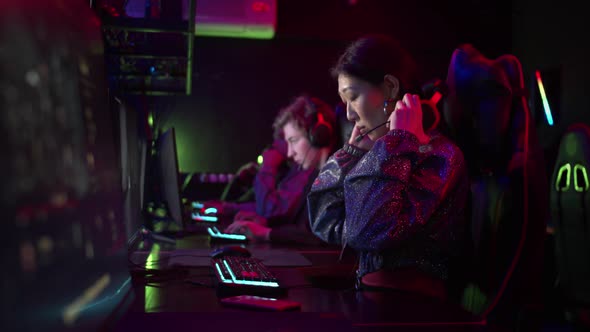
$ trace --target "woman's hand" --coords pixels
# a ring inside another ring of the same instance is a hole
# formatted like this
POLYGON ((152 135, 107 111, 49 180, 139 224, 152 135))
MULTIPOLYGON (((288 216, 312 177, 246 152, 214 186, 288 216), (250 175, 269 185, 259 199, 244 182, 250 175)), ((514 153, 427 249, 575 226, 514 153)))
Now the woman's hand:
POLYGON ((361 135, 361 133, 357 126, 355 126, 352 131, 351 136, 348 142, 348 144, 352 145, 364 150, 370 150, 376 142, 372 141, 366 134, 359 142, 357 142, 357 138, 361 135))
POLYGON ((402 100, 397 101, 395 109, 389 117, 389 130, 398 129, 405 130, 414 134, 418 139, 421 144, 425 144, 429 142, 429 138, 424 131, 422 121, 423 114, 420 100, 418 95, 405 94, 402 100))
POLYGON ((235 221, 227 227, 224 232, 234 234, 242 234, 246 236, 250 240, 256 242, 260 242, 269 241, 270 233, 271 229, 267 227, 263 226, 251 221, 235 221))

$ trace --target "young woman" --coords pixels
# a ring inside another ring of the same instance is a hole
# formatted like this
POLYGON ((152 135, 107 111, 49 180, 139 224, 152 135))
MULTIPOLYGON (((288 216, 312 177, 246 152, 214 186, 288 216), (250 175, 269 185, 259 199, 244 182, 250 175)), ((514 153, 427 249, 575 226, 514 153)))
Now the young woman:
POLYGON ((332 71, 338 82, 338 91, 346 107, 348 120, 356 122, 350 140, 327 161, 312 186, 308 201, 311 229, 317 236, 327 242, 353 248, 359 254, 358 285, 367 288, 389 288, 420 292, 430 296, 445 297, 445 280, 448 275, 449 262, 463 244, 465 223, 464 209, 468 192, 468 179, 462 152, 453 142, 436 132, 425 132, 422 123, 422 109, 419 97, 409 92, 417 90, 416 65, 408 53, 394 40, 385 36, 370 35, 353 42, 341 56, 332 71))

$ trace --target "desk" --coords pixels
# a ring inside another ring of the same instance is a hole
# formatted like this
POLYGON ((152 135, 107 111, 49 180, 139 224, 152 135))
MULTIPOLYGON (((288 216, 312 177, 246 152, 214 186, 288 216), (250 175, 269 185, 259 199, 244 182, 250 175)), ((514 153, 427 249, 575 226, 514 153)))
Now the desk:
MULTIPOLYGON (((342 261, 338 261, 340 253, 337 247, 293 247, 264 244, 250 244, 248 249, 257 250, 264 248, 288 248, 299 252, 312 262, 312 267, 282 267, 270 268, 288 290, 286 298, 302 303, 301 311, 280 313, 254 311, 225 307, 220 304, 213 285, 215 277, 210 267, 195 267, 171 270, 158 282, 151 281, 141 275, 134 274, 133 282, 135 298, 129 310, 118 326, 118 331, 138 330, 145 331, 167 331, 178 328, 200 331, 304 331, 389 330, 416 330, 491 331, 490 327, 484 326, 475 318, 456 305, 417 295, 394 291, 354 291, 355 259, 353 254, 346 252, 342 261)), ((196 234, 177 240, 176 249, 211 248, 208 235, 196 234)), ((164 260, 159 260, 153 268, 159 264, 165 264, 164 260)), ((161 244, 161 250, 172 250, 161 244)))

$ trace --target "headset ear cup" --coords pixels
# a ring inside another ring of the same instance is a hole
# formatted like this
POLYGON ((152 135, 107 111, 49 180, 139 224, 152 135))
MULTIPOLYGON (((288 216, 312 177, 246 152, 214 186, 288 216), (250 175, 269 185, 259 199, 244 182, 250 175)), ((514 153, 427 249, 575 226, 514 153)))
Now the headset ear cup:
POLYGON ((306 98, 308 110, 308 116, 310 116, 310 120, 312 124, 308 133, 308 138, 312 147, 317 148, 322 148, 331 146, 333 142, 333 127, 330 122, 326 121, 323 113, 316 107, 316 103, 310 98, 306 98))
POLYGON ((320 122, 316 124, 312 130, 311 130, 309 139, 312 146, 318 148, 329 147, 331 142, 332 133, 332 129, 329 124, 320 122))

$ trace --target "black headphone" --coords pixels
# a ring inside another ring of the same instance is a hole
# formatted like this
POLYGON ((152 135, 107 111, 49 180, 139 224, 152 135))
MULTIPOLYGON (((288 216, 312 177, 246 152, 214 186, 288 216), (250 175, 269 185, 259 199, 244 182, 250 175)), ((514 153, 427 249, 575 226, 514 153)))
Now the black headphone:
POLYGON ((317 109, 315 102, 311 99, 313 98, 306 97, 306 117, 310 120, 308 128, 308 138, 312 146, 316 148, 322 148, 330 146, 333 140, 333 127, 325 118, 323 113, 317 109))

